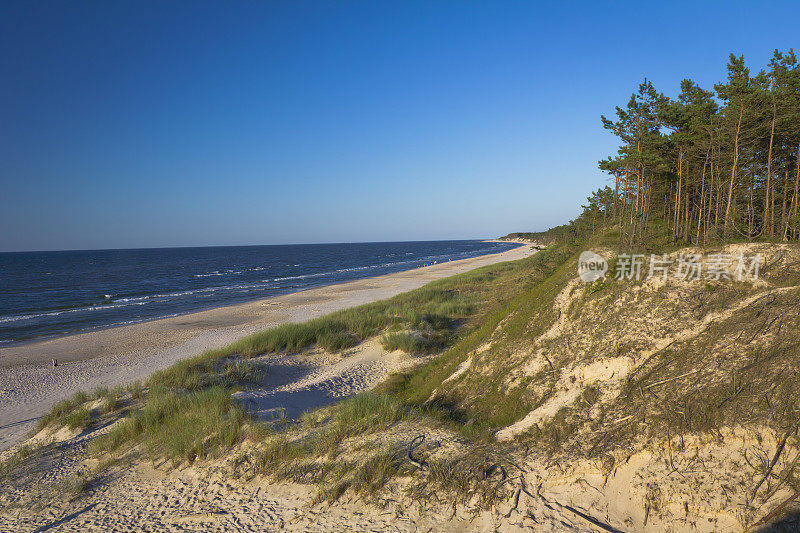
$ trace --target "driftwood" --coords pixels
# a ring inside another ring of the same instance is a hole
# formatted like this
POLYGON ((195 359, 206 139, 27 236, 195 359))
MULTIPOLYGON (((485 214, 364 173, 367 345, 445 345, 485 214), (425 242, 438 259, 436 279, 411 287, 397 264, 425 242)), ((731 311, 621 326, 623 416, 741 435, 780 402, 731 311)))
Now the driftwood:
POLYGON ((419 461, 415 460, 412 455, 413 450, 420 446, 425 440, 426 436, 425 434, 421 434, 416 437, 409 443, 407 455, 408 460, 420 470, 424 470, 427 468, 423 460, 419 461))
POLYGON ((766 524, 774 518, 790 503, 796 500, 800 495, 800 489, 792 495, 792 496, 785 500, 769 513, 760 520, 743 530, 743 533, 747 533, 755 528, 766 524))
POLYGON ((780 441, 776 451, 764 475, 756 485, 753 490, 750 498, 750 502, 754 501, 757 493, 762 484, 767 480, 778 460, 784 448, 788 438, 793 431, 785 433, 780 441))

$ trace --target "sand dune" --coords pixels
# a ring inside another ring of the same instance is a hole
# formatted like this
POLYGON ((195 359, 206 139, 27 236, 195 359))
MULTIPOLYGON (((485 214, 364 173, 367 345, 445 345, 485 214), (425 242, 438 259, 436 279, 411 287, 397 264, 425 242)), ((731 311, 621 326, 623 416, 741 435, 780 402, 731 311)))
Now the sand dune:
POLYGON ((506 252, 440 264, 392 274, 307 290, 296 293, 171 318, 0 349, 0 451, 18 443, 32 428, 37 419, 49 410, 53 404, 81 390, 92 390, 101 386, 113 386, 146 378, 154 372, 182 359, 212 348, 221 347, 249 334, 287 322, 300 322, 338 310, 390 297, 419 287, 431 281, 494 263, 522 258, 533 253, 530 247, 524 246, 506 252), (52 368, 51 359, 58 360, 58 367, 52 368))

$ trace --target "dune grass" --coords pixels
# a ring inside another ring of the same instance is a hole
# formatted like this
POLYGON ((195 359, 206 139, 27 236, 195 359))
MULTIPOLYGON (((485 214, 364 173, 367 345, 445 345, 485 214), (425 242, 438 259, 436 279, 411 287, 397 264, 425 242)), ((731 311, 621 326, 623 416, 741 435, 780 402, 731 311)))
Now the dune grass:
POLYGON ((90 394, 84 391, 79 391, 69 398, 56 403, 50 411, 39 419, 35 431, 37 432, 49 426, 67 426, 73 429, 80 427, 87 428, 94 424, 94 415, 109 414, 119 410, 123 405, 121 398, 128 392, 134 399, 141 396, 141 383, 134 386, 109 388, 105 387, 100 387, 90 394), (95 400, 103 400, 99 409, 88 409, 85 404, 95 400))
POLYGON ((384 430, 410 416, 410 410, 395 398, 387 394, 379 394, 371 392, 364 392, 346 399, 334 407, 332 416, 322 429, 315 433, 312 444, 315 452, 320 455, 328 455, 331 459, 336 456, 343 441, 354 436, 369 434, 384 430))
POLYGON ((275 481, 289 480, 294 482, 316 485, 318 492, 316 501, 334 501, 350 488, 361 497, 372 497, 394 476, 404 471, 408 474, 410 465, 405 462, 404 450, 394 445, 374 446, 359 446, 357 456, 345 453, 348 449, 345 441, 354 437, 364 437, 385 431, 419 414, 403 405, 396 399, 387 394, 365 392, 344 400, 336 405, 306 413, 292 429, 267 436, 247 463, 253 465, 252 474, 266 476, 275 481))
POLYGON ((275 481, 286 481, 315 485, 317 490, 316 502, 334 502, 348 491, 366 500, 377 500, 388 483, 398 476, 413 476, 414 480, 409 487, 409 495, 424 501, 447 494, 454 496, 457 501, 464 502, 477 495, 479 505, 487 509, 508 494, 503 484, 505 478, 498 459, 481 448, 455 457, 425 458, 428 453, 420 452, 419 459, 424 461, 424 470, 408 459, 409 443, 413 437, 406 434, 404 423, 422 433, 440 424, 427 409, 420 410, 404 404, 388 393, 365 392, 328 407, 306 413, 291 430, 272 434, 263 441, 255 454, 238 463, 252 465, 251 474, 266 476, 275 481))
POLYGON ((197 391, 216 386, 221 386, 225 387, 248 384, 258 384, 263 377, 264 368, 243 359, 227 356, 228 349, 221 349, 206 352, 200 355, 181 361, 166 369, 157 372, 151 376, 147 383, 148 388, 157 388, 161 387, 191 391, 197 391))
POLYGON ((354 471, 350 486, 356 494, 369 498, 374 496, 394 477, 402 472, 404 468, 408 468, 404 455, 404 450, 396 446, 383 449, 366 460, 354 471))
MULTIPOLYGON (((316 346, 334 352, 349 348, 364 340, 381 334, 402 331, 414 332, 418 337, 430 340, 429 345, 442 349, 453 343, 452 332, 479 319, 496 299, 502 299, 507 291, 513 288, 513 277, 526 269, 526 260, 492 265, 430 283, 424 287, 387 299, 332 313, 323 317, 296 324, 285 324, 246 337, 222 349, 206 353, 201 358, 205 363, 231 356, 251 357, 266 353, 298 353, 316 346)), ((417 354, 421 346, 404 345, 417 354)))
POLYGON ((143 407, 121 422, 110 432, 94 441, 92 448, 96 452, 116 450, 121 447, 143 442, 152 456, 169 458, 176 462, 183 460, 188 462, 209 457, 241 441, 245 437, 244 425, 248 419, 243 409, 232 400, 230 390, 219 386, 214 386, 205 390, 182 393, 166 388, 150 390, 143 407))
POLYGON ((275 474, 274 467, 302 456, 329 455, 331 459, 335 457, 342 442, 351 437, 373 434, 387 429, 418 414, 401 403, 395 398, 387 394, 370 392, 364 392, 346 399, 328 409, 326 415, 320 416, 319 411, 313 411, 300 418, 299 425, 305 436, 298 440, 290 441, 285 433, 274 435, 268 444, 262 451, 257 462, 260 466, 259 473, 269 475, 275 474))
POLYGON ((188 462, 213 456, 241 441, 247 435, 246 426, 253 422, 241 406, 232 399, 231 394, 239 387, 263 380, 263 368, 249 361, 240 359, 218 359, 210 352, 201 356, 181 362, 152 376, 149 381, 140 407, 106 434, 100 437, 93 443, 92 450, 97 453, 112 451, 143 443, 152 457, 164 457, 176 462, 183 460, 188 462))
MULTIPOLYGON (((336 459, 342 451, 343 442, 352 437, 383 431, 411 417, 422 416, 421 402, 409 402, 409 396, 387 392, 358 394, 331 407, 324 415, 308 414, 300 419, 308 435, 299 441, 282 440, 262 424, 252 419, 230 395, 238 389, 263 381, 263 367, 248 358, 264 353, 297 353, 316 346, 331 351, 346 349, 365 339, 381 335, 386 349, 401 349, 413 354, 430 353, 446 349, 477 326, 523 285, 535 263, 528 259, 493 265, 431 283, 419 289, 388 299, 337 312, 300 324, 286 324, 249 336, 221 349, 208 351, 156 373, 144 384, 135 384, 122 391, 98 391, 94 398, 104 398, 100 409, 108 417, 120 409, 119 394, 126 394, 125 401, 131 403, 128 416, 92 443, 91 451, 97 454, 138 449, 146 451, 151 457, 171 460, 174 464, 218 456, 247 438, 267 443, 255 463, 260 473, 280 477, 302 478, 320 485, 320 492, 328 498, 346 488, 343 480, 354 484, 354 490, 368 490, 383 483, 397 467, 391 452, 384 450, 368 462, 347 465, 336 459), (329 467, 323 474, 311 474, 298 466, 297 457, 328 457, 329 467)), ((63 421, 66 416, 73 416, 75 423, 87 420, 80 408, 91 396, 83 395, 64 402, 48 416, 44 425, 63 421)))
POLYGON ((90 427, 93 422, 91 414, 85 407, 80 407, 80 408, 71 412, 64 417, 64 424, 71 429, 77 429, 79 428, 84 429, 90 427))
POLYGON ((28 444, 23 444, 15 449, 12 453, 0 461, 0 480, 1 480, 11 477, 14 473, 17 467, 21 465, 24 461, 32 456, 36 453, 36 448, 28 444))
POLYGON ((474 311, 473 296, 454 289, 435 288, 424 290, 425 294, 409 299, 394 298, 384 302, 378 302, 334 313, 330 315, 298 324, 286 324, 252 335, 233 344, 225 350, 224 354, 236 353, 245 356, 253 356, 264 353, 298 353, 315 346, 334 352, 351 347, 386 330, 407 328, 421 331, 423 335, 446 331, 455 325, 455 321, 466 318, 474 311), (426 303, 420 306, 420 296, 426 303))
POLYGON ((437 346, 433 340, 427 337, 422 337, 406 332, 392 332, 383 336, 380 341, 383 348, 388 351, 402 350, 403 352, 411 354, 426 354, 436 351, 437 346))
POLYGON ((65 418, 71 414, 76 409, 91 399, 90 395, 84 391, 80 391, 69 398, 55 404, 51 410, 38 421, 36 431, 39 431, 52 424, 56 424, 65 425, 65 418))
MULTIPOLYGON (((488 341, 502 322, 504 335, 515 339, 536 333, 528 330, 533 315, 538 315, 541 327, 547 323, 547 311, 551 308, 553 299, 572 272, 569 268, 579 247, 578 243, 563 243, 551 247, 519 263, 521 268, 515 272, 515 284, 504 286, 496 290, 497 304, 491 307, 476 327, 458 337, 451 347, 432 360, 407 372, 393 376, 382 388, 407 406, 422 410, 459 430, 467 437, 487 438, 495 428, 510 424, 531 409, 529 401, 522 396, 523 386, 510 393, 499 385, 506 376, 503 365, 498 365, 496 374, 472 373, 475 383, 470 390, 451 391, 439 395, 431 402, 434 391, 468 358, 469 354, 488 341), (481 390, 480 395, 471 395, 468 391, 481 390)), ((413 343, 414 339, 395 337, 387 339, 385 345, 396 343, 413 343)))

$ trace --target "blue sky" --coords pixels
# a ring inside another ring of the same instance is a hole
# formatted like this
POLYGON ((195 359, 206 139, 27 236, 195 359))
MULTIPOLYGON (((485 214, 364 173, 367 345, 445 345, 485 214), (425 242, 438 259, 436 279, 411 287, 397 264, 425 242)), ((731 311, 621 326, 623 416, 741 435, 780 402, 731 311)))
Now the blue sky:
POLYGON ((573 219, 586 196, 605 182, 595 163, 616 149, 616 141, 601 127, 599 116, 623 104, 645 76, 672 96, 685 76, 709 88, 724 77, 728 53, 744 54, 752 68, 764 67, 773 50, 798 45, 800 10, 797 3, 675 2, 258 2, 2 1, 0 16, 0 251, 28 250, 482 238, 514 231, 541 230, 573 219))

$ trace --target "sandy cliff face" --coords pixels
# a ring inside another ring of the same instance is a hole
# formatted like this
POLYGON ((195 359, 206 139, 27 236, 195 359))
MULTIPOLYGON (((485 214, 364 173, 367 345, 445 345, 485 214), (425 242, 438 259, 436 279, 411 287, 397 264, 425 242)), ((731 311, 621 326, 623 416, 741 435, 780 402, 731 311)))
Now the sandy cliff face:
MULTIPOLYGON (((715 250, 681 250, 666 257, 675 261, 665 280, 661 271, 649 279, 619 281, 612 279, 620 260, 609 250, 596 250, 611 262, 610 277, 589 284, 578 280, 576 262, 565 265, 534 294, 540 301, 523 302, 500 323, 478 350, 472 351, 462 365, 437 388, 436 394, 469 409, 492 411, 478 392, 487 382, 525 407, 494 434, 497 441, 525 445, 528 483, 543 497, 529 506, 546 514, 548 500, 569 507, 621 530, 736 531, 758 520, 799 489, 796 468, 800 453, 797 430, 800 422, 800 340, 800 251, 795 245, 729 245, 715 250), (700 279, 680 279, 674 275, 680 255, 702 254, 700 279), (737 276, 738 256, 751 257, 762 255, 758 276, 737 276), (724 274, 719 271, 720 256, 731 258, 724 274)), ((649 255, 642 266, 642 279, 649 273, 649 255)))

